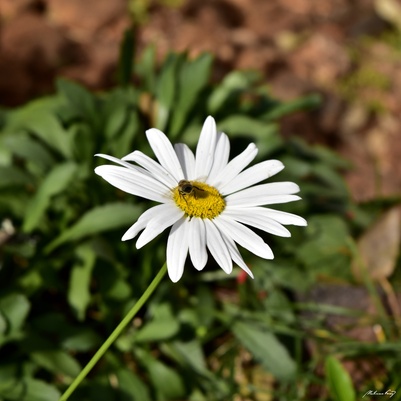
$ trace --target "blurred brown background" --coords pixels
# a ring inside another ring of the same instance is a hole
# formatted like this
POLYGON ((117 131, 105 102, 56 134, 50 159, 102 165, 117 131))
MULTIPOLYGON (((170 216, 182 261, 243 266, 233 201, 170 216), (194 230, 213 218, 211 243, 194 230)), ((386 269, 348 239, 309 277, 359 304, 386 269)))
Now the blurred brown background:
POLYGON ((215 54, 214 78, 217 83, 231 69, 256 69, 261 71, 274 96, 282 100, 293 99, 306 93, 320 93, 324 99, 321 108, 312 112, 293 115, 282 122, 283 135, 298 135, 313 143, 328 145, 350 160, 355 168, 345 174, 355 200, 364 200, 383 195, 399 195, 401 186, 401 133, 400 108, 401 104, 401 4, 396 0, 205 0, 160 1, 140 0, 0 0, 0 105, 4 107, 17 106, 33 98, 53 91, 55 76, 62 76, 78 81, 93 90, 100 90, 113 85, 120 44, 124 31, 135 23, 136 27, 137 52, 139 56, 145 46, 154 43, 160 60, 170 50, 187 50, 193 57, 206 50, 215 54))

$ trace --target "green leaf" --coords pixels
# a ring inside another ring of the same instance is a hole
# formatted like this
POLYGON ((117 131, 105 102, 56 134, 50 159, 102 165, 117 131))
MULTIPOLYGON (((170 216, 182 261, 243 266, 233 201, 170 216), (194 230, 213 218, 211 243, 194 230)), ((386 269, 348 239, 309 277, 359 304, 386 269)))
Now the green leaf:
POLYGON ((338 216, 332 215, 315 215, 308 219, 308 225, 304 230, 305 239, 301 245, 297 249, 297 256, 309 271, 318 274, 332 275, 337 278, 342 277, 344 278, 350 275, 350 269, 345 267, 350 265, 351 252, 348 239, 350 234, 344 220, 338 216))
POLYGON ((171 133, 172 137, 176 137, 179 134, 188 118, 189 113, 195 104, 200 93, 204 88, 209 80, 212 61, 212 57, 211 54, 206 53, 191 62, 187 62, 183 64, 179 72, 178 78, 179 82, 179 88, 178 95, 171 124, 171 133))
POLYGON ((29 205, 26 212, 23 225, 23 231, 30 232, 38 226, 44 214, 50 203, 52 197, 62 192, 67 188, 77 171, 77 165, 72 162, 66 162, 55 167, 45 178, 29 205))
POLYGON ((175 101, 177 85, 177 79, 176 74, 178 65, 182 58, 179 57, 175 54, 169 54, 163 66, 158 78, 156 87, 157 109, 157 113, 155 117, 156 127, 163 131, 166 127, 172 109, 173 109, 175 101))
POLYGON ((140 76, 143 85, 146 92, 154 93, 155 82, 156 78, 155 79, 156 63, 156 55, 155 46, 148 46, 143 52, 141 60, 135 64, 134 68, 136 73, 140 76))
POLYGON ((0 299, 0 311, 6 319, 8 323, 8 333, 10 334, 19 331, 22 327, 29 313, 30 307, 30 302, 24 295, 20 294, 10 294, 0 299))
POLYGON ((120 89, 115 91, 114 91, 106 98, 104 103, 102 106, 102 113, 104 117, 103 126, 104 124, 104 134, 108 141, 109 140, 115 138, 120 132, 128 120, 128 109, 129 103, 127 97, 126 91, 120 89))
POLYGON ((203 351, 199 341, 189 341, 185 342, 181 341, 173 341, 170 345, 173 350, 179 354, 181 359, 186 363, 183 364, 184 368, 189 366, 199 373, 206 374, 208 373, 207 365, 203 351))
POLYGON ((139 329, 135 335, 135 341, 140 342, 161 341, 172 337, 179 331, 179 323, 177 317, 172 312, 171 305, 167 303, 162 303, 160 304, 154 304, 151 308, 152 320, 139 329))
POLYGON ((74 82, 59 78, 56 82, 56 86, 58 91, 65 97, 68 102, 68 104, 73 111, 85 121, 89 122, 89 123, 93 128, 97 128, 98 122, 97 107, 96 103, 95 98, 92 94, 83 87, 74 82))
POLYGON ((182 399, 185 395, 185 386, 182 377, 174 370, 153 357, 153 356, 142 349, 137 349, 137 354, 149 373, 153 385, 159 394, 159 398, 164 399, 182 399))
POLYGON ((7 322, 6 318, 3 314, 0 308, 0 345, 5 337, 5 336, 7 329, 7 322))
POLYGON ((98 334, 94 331, 89 328, 85 329, 86 328, 82 328, 78 331, 70 335, 70 334, 62 341, 62 345, 63 349, 74 351, 74 352, 79 351, 86 352, 92 349, 102 343, 104 339, 100 337, 100 334, 98 334))
POLYGON ((140 214, 142 209, 139 206, 125 203, 112 203, 97 207, 89 211, 80 218, 72 227, 68 228, 45 248, 45 252, 48 253, 65 242, 77 240, 87 236, 115 229, 120 227, 127 226, 130 222, 134 222, 140 214))
POLYGON ((17 132, 16 133, 8 134, 3 138, 4 144, 12 153, 32 163, 36 167, 32 168, 27 167, 37 175, 41 175, 45 171, 46 171, 54 165, 55 161, 53 157, 43 144, 29 136, 27 133, 17 132))
POLYGON ((0 396, 4 397, 8 401, 58 401, 61 395, 59 391, 53 386, 48 384, 43 381, 35 379, 30 377, 26 377, 19 381, 13 385, 0 391, 0 396))
POLYGON ((15 362, 15 364, 0 365, 0 395, 3 395, 3 392, 6 391, 14 386, 17 380, 18 374, 18 368, 15 362))
POLYGON ((121 369, 114 372, 118 380, 119 388, 126 394, 131 396, 130 400, 141 401, 152 401, 148 387, 144 383, 142 379, 141 379, 130 370, 126 369, 121 369))
POLYGON ((330 392, 332 396, 335 401, 355 401, 356 397, 355 392, 352 381, 347 371, 343 367, 341 363, 333 356, 327 356, 325 363, 326 381, 330 392))
POLYGON ((253 72, 238 71, 234 71, 225 76, 225 77, 220 85, 217 86, 209 97, 208 102, 208 110, 211 115, 215 115, 221 109, 233 98, 238 96, 238 94, 247 89, 254 83, 258 75, 253 72))
POLYGON ((227 118, 223 120, 218 122, 218 126, 219 130, 229 133, 230 136, 252 136, 259 139, 263 139, 265 141, 269 141, 276 132, 276 125, 269 123, 244 115, 234 115, 227 118))
POLYGON ((11 186, 24 186, 28 184, 32 184, 32 177, 25 172, 18 168, 13 166, 0 166, 0 189, 11 186))
POLYGON ((120 55, 117 74, 118 82, 120 86, 125 86, 129 84, 131 80, 133 71, 133 65, 135 49, 135 45, 133 28, 128 28, 124 33, 124 37, 120 47, 120 55))
POLYGON ((285 116, 296 112, 301 110, 305 110, 317 108, 321 104, 322 98, 318 95, 309 95, 290 102, 277 104, 278 105, 270 110, 261 117, 264 120, 270 120, 268 121, 276 120, 285 116))
POLYGON ((111 286, 107 292, 107 297, 114 300, 118 301, 122 301, 128 299, 132 294, 132 288, 131 284, 128 284, 124 279, 120 278, 116 278, 111 286))
POLYGON ((132 143, 136 135, 139 131, 140 125, 141 123, 139 119, 138 114, 136 110, 129 110, 127 120, 121 130, 115 138, 107 143, 107 148, 105 149, 105 153, 110 153, 116 155, 124 155, 128 153, 127 149, 131 149, 132 143))
POLYGON ((317 178, 321 180, 326 186, 335 191, 336 194, 341 197, 348 197, 349 192, 344 178, 329 166, 325 163, 315 163, 313 166, 313 171, 317 178))
POLYGON ((80 261, 74 265, 71 272, 68 293, 68 302, 75 312, 79 321, 84 320, 86 310, 89 304, 91 296, 90 293, 90 286, 92 271, 96 260, 96 256, 94 250, 88 243, 79 247, 76 251, 76 253, 80 261))
MULTIPOLYGON (((55 113, 52 106, 47 102, 45 103, 38 101, 30 103, 22 108, 17 110, 11 114, 6 129, 9 132, 14 132, 22 129, 33 133, 51 148, 67 158, 71 158, 72 152, 71 145, 69 137, 55 113)), ((58 102, 55 97, 52 102, 58 102)))
POLYGON ((255 359, 259 361, 268 370, 276 377, 280 380, 290 380, 294 378, 296 371, 296 366, 293 360, 290 356, 287 350, 277 339, 275 335, 256 325, 249 322, 235 321, 231 328, 233 333, 239 342, 252 353, 255 359))
POLYGON ((33 361, 40 366, 46 369, 55 374, 61 374, 66 375, 70 377, 74 377, 78 375, 81 369, 79 363, 72 356, 65 352, 60 350, 53 350, 51 351, 37 351, 30 354, 33 361))
POLYGON ((177 320, 173 319, 165 319, 152 321, 143 326, 137 333, 135 337, 135 342, 141 342, 162 341, 172 337, 177 333, 179 329, 179 325, 177 320))

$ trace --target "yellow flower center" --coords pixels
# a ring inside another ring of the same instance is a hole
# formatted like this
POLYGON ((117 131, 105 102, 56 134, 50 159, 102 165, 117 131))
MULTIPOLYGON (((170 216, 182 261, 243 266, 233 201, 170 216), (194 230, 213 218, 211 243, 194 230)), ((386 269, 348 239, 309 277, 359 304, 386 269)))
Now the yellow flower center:
POLYGON ((173 198, 177 206, 183 210, 189 217, 195 217, 212 219, 218 216, 225 209, 225 203, 224 199, 217 189, 202 182, 194 181, 181 180, 178 186, 173 189, 173 198))

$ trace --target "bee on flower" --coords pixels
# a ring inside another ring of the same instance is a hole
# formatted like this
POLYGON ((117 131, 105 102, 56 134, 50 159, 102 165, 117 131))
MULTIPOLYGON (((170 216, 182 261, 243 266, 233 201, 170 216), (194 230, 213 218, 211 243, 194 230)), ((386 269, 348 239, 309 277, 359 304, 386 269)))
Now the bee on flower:
POLYGON ((135 244, 138 249, 147 244, 166 229, 171 227, 167 241, 167 268, 170 279, 175 283, 182 277, 188 253, 193 266, 198 270, 203 270, 208 259, 208 250, 219 266, 228 274, 232 272, 233 262, 253 277, 237 248, 238 244, 261 258, 270 259, 275 258, 271 249, 249 226, 278 236, 289 237, 290 233, 284 225, 306 226, 306 221, 302 217, 289 213, 272 209, 264 206, 299 200, 299 186, 292 182, 279 182, 258 184, 284 169, 284 165, 278 160, 264 161, 247 168, 259 151, 253 142, 240 154, 229 161, 230 144, 227 135, 221 132, 217 132, 215 120, 209 116, 204 123, 197 146, 195 156, 187 145, 179 143, 173 146, 164 133, 154 127, 145 133, 158 162, 137 150, 120 159, 112 156, 102 154, 98 155, 119 165, 103 165, 96 168, 94 172, 116 187, 133 195, 142 197, 160 203, 144 212, 122 237, 123 241, 133 239, 142 231, 135 244))

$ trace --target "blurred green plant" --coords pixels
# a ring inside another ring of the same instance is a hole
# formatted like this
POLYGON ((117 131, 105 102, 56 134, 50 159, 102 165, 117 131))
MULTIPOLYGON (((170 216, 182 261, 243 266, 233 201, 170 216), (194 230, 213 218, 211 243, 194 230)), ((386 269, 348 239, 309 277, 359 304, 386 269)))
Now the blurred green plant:
MULTIPOLYGON (((200 274, 187 271, 178 285, 165 280, 146 307, 109 351, 82 386, 71 396, 70 400, 141 400, 230 400, 236 396, 251 399, 310 400, 307 389, 320 381, 315 374, 316 366, 324 361, 324 354, 309 361, 302 345, 310 335, 319 340, 323 323, 316 318, 308 320, 311 335, 300 320, 294 294, 304 291, 320 277, 350 281, 351 242, 353 234, 371 223, 371 216, 352 203, 340 172, 349 164, 326 148, 309 146, 298 137, 284 139, 280 136, 278 119, 288 114, 316 107, 320 98, 312 95, 285 104, 273 99, 258 73, 233 71, 216 86, 210 82, 212 58, 208 53, 190 61, 186 54, 170 53, 157 69, 154 48, 150 47, 133 64, 132 36, 128 33, 122 46, 118 79, 120 84, 108 92, 93 94, 78 84, 62 79, 57 80, 57 92, 13 110, 2 110, 0 114, 0 339, 0 401, 55 401, 142 293, 164 260, 165 248, 163 237, 139 252, 132 243, 122 243, 120 239, 127 226, 145 209, 145 202, 112 188, 92 172, 98 163, 93 154, 104 153, 121 157, 135 149, 150 153, 144 133, 147 128, 156 127, 167 133, 172 140, 195 144, 205 115, 215 116, 219 129, 227 131, 233 143, 232 154, 238 154, 251 139, 259 146, 259 159, 278 158, 287 166, 277 179, 299 182, 304 201, 286 205, 281 209, 301 215, 309 221, 308 229, 293 227, 291 241, 265 236, 267 242, 274 243, 276 259, 264 262, 244 252, 245 259, 254 272, 255 280, 244 280, 238 269, 229 276, 210 265, 200 274), (273 378, 274 385, 264 389, 252 381, 252 369, 259 366, 273 378)), ((399 352, 399 344, 395 341, 377 352, 399 352)), ((399 361, 389 357, 387 367, 399 368, 399 361)), ((388 380, 399 384, 399 378, 389 376, 388 380)), ((330 351, 336 347, 329 335, 330 351)), ((335 384, 335 372, 330 374, 330 382, 335 384)), ((337 367, 330 362, 330 372, 337 367)))

